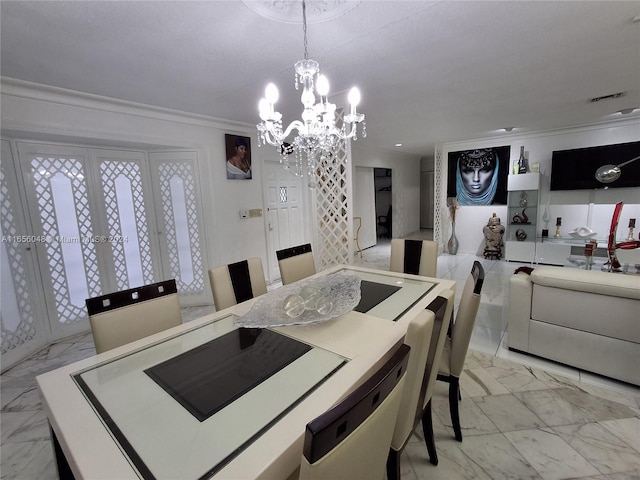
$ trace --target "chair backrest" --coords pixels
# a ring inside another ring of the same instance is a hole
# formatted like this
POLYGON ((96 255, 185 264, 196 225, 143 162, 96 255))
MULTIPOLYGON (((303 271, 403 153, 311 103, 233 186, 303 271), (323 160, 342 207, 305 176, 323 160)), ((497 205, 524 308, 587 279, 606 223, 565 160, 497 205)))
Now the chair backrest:
POLYGON ((97 354, 159 332, 182 323, 181 313, 175 279, 165 281, 95 297, 86 300, 86 305, 89 317, 97 354))
POLYGON ((411 350, 401 402, 392 440, 391 447, 397 451, 401 451, 410 437, 416 426, 416 413, 419 409, 418 404, 424 376, 435 319, 435 314, 428 310, 424 310, 409 323, 405 337, 405 344, 409 346, 411 350))
POLYGON ((267 290, 261 258, 255 257, 243 261, 210 269, 208 272, 215 306, 217 311, 221 310, 266 293, 267 290))
POLYGON ((452 290, 443 290, 436 299, 427 306, 427 310, 432 311, 435 315, 435 322, 424 376, 421 394, 423 411, 433 394, 438 372, 448 332, 452 314, 455 297, 455 292, 452 290))
POLYGON ((451 350, 449 354, 449 366, 450 374, 458 378, 462 371, 479 306, 481 298, 481 292, 484 280, 484 268, 480 262, 474 261, 471 272, 466 281, 461 296, 455 321, 451 330, 451 350))
POLYGON ((411 347, 412 351, 409 365, 407 369, 407 378, 400 411, 397 419, 391 446, 395 451, 400 451, 404 448, 416 426, 421 419, 426 406, 433 395, 439 364, 443 351, 455 294, 452 290, 445 290, 410 322, 404 341, 411 347))
POLYGON ((306 429, 299 478, 306 480, 325 480, 384 479, 386 468, 386 460, 402 394, 410 348, 406 345, 401 345, 387 362, 363 384, 332 408, 309 423, 306 429))
POLYGON ((424 240, 391 239, 391 248, 390 271, 432 277, 436 276, 438 250, 438 243, 434 241, 424 240))
POLYGON ((310 244, 304 244, 277 251, 276 254, 281 275, 282 284, 286 285, 310 276, 316 273, 315 263, 310 244))

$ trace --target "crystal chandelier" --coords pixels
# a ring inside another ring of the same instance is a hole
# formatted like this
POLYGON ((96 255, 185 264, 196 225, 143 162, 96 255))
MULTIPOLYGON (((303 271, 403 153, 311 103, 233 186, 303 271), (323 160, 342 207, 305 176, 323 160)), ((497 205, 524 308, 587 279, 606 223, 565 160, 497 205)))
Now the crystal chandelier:
POLYGON ((357 140, 357 125, 362 122, 362 136, 366 138, 365 114, 357 113, 356 108, 360 100, 360 93, 356 86, 352 88, 348 96, 351 111, 343 117, 342 127, 337 126, 336 105, 328 101, 329 83, 325 76, 319 74, 319 62, 308 58, 307 37, 306 3, 302 1, 304 43, 304 59, 295 63, 295 89, 299 90, 299 84, 303 88, 301 99, 303 105, 302 120, 294 120, 283 131, 282 114, 274 109, 279 95, 277 87, 272 83, 267 85, 264 98, 259 101, 259 116, 262 121, 257 125, 259 147, 263 143, 275 146, 281 155, 281 163, 285 169, 290 169, 298 176, 307 175, 311 180, 318 167, 335 162, 335 152, 342 142, 348 139, 357 140), (319 101, 315 104, 314 82, 319 96, 319 101), (295 154, 295 163, 290 162, 289 156, 295 154), (293 130, 297 130, 297 135, 289 140, 293 130))

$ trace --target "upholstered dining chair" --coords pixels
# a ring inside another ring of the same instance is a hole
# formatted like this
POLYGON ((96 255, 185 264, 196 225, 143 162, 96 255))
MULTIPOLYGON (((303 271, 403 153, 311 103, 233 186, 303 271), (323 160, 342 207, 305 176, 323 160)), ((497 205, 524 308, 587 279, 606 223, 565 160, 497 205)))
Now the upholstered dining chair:
POLYGON ((299 480, 330 480, 385 479, 385 456, 389 448, 403 391, 410 348, 406 345, 400 345, 388 361, 359 387, 329 410, 307 424, 304 441, 303 454, 301 461, 299 480))
POLYGON ((390 271, 432 277, 436 276, 438 250, 438 243, 434 241, 424 240, 392 239, 391 246, 390 271))
POLYGON ((458 402, 461 399, 459 381, 462 372, 481 298, 481 291, 484 280, 484 269, 480 262, 474 261, 471 272, 466 281, 461 296, 455 320, 445 341, 445 346, 439 368, 437 379, 449 383, 449 402, 451 418, 456 440, 462 441, 458 402))
POLYGON ((444 290, 431 304, 409 323, 405 337, 405 343, 411 347, 411 354, 407 368, 407 378, 387 460, 387 480, 400 480, 400 457, 417 425, 422 423, 426 447, 432 464, 437 465, 438 461, 432 425, 431 399, 434 390, 439 361, 442 354, 455 294, 453 290, 444 290))
POLYGON ((281 275, 282 284, 286 285, 310 276, 316 273, 315 263, 310 243, 277 251, 276 254, 281 275))
POLYGON ((165 281, 90 298, 85 301, 97 354, 103 352, 181 324, 182 320, 175 279, 165 281))
POLYGON ((249 258, 249 259, 227 265, 219 266, 208 271, 215 306, 217 311, 221 310, 261 295, 267 293, 266 283, 261 259, 259 257, 249 258))

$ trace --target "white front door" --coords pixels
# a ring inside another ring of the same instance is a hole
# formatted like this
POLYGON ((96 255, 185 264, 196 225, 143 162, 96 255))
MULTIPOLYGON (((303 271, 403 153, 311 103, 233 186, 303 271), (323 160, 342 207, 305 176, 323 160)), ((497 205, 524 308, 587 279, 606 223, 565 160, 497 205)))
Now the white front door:
POLYGON ((270 283, 281 278, 275 251, 305 243, 309 243, 308 228, 304 220, 305 205, 303 179, 283 169, 278 161, 264 161, 264 176, 263 176, 267 222, 267 237, 268 259, 267 276, 270 283))

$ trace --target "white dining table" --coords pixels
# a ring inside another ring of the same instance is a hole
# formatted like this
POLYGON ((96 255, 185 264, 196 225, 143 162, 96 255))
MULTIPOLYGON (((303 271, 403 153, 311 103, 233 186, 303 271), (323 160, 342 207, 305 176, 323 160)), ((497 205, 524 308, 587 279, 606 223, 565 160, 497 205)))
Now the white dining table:
POLYGON ((235 325, 235 319, 249 312, 256 299, 251 300, 39 376, 37 380, 58 452, 58 465, 67 465, 75 478, 95 479, 178 478, 182 480, 206 478, 229 479, 286 478, 295 471, 300 462, 305 427, 308 422, 328 409, 356 387, 387 359, 391 351, 403 341, 407 323, 446 289, 455 289, 455 281, 420 277, 351 266, 336 266, 317 274, 352 273, 363 279, 363 294, 380 295, 381 301, 369 303, 364 312, 353 310, 334 319, 309 325, 278 326, 252 333, 248 341, 235 325), (241 394, 221 399, 212 407, 199 408, 198 390, 191 404, 180 389, 190 393, 208 385, 218 396, 220 388, 215 382, 233 383, 244 374, 225 367, 227 346, 254 341, 252 356, 243 365, 254 373, 265 369, 264 380, 240 389, 241 394), (274 351, 291 353, 291 358, 271 372, 266 361, 274 351), (209 362, 217 373, 213 377, 205 367, 209 362), (179 371, 175 385, 166 380, 179 371), (193 357, 195 362, 179 365, 193 357))

